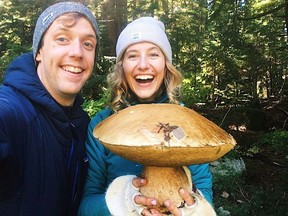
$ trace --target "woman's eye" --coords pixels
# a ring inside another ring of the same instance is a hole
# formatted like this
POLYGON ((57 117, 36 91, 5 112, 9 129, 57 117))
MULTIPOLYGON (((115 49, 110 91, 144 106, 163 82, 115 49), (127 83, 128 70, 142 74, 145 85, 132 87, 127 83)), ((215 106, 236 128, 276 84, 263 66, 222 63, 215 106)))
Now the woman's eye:
POLYGON ((150 53, 150 56, 153 57, 158 57, 160 55, 157 53, 150 53))
POLYGON ((129 60, 130 59, 136 58, 136 54, 130 54, 127 56, 129 60))

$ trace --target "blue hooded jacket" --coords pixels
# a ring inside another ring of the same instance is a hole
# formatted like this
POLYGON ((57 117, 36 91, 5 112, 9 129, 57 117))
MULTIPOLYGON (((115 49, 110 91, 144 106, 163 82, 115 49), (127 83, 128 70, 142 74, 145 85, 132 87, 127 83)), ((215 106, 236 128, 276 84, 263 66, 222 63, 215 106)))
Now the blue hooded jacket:
MULTIPOLYGON (((143 169, 143 165, 125 159, 111 152, 100 143, 100 141, 93 136, 93 131, 96 125, 108 117, 113 113, 111 109, 105 109, 96 114, 96 115, 91 121, 88 127, 88 134, 86 144, 87 152, 89 160, 88 176, 85 183, 84 192, 78 214, 78 216, 89 216, 93 215, 102 216, 107 216, 111 214, 107 206, 105 197, 107 189, 113 180, 120 176, 127 175, 140 175, 143 169)), ((192 165, 188 166, 192 175, 192 181, 195 187, 200 190, 208 202, 212 204, 212 176, 209 168, 209 164, 202 164, 198 165, 192 165)), ((155 103, 164 103, 167 99, 167 95, 163 94, 155 103)), ((134 100, 133 105, 138 104, 134 100)))
POLYGON ((32 53, 28 53, 20 56, 13 61, 9 66, 5 75, 3 84, 0 88, 0 216, 12 216, 16 215, 27 216, 55 216, 74 215, 77 210, 88 163, 86 155, 84 142, 86 137, 87 126, 90 120, 87 114, 82 110, 81 105, 83 101, 78 95, 73 106, 74 107, 63 107, 54 100, 43 86, 38 77, 32 53))

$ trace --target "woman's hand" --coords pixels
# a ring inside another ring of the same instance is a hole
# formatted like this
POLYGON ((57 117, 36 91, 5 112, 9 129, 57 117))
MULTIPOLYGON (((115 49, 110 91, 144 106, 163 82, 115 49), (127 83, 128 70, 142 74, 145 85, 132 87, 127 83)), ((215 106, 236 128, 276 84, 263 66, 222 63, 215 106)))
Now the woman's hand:
MULTIPOLYGON (((164 201, 164 204, 169 211, 170 211, 171 215, 178 216, 216 216, 216 214, 213 208, 207 200, 199 194, 197 193, 192 192, 192 194, 190 194, 187 190, 181 189, 180 188, 179 192, 185 203, 184 207, 180 208, 176 208, 178 207, 168 199, 164 201)), ((158 215, 157 211, 156 214, 158 215)), ((150 212, 153 213, 153 211, 150 212)))
MULTIPOLYGON (((159 203, 157 202, 156 198, 148 198, 140 195, 136 195, 134 198, 134 202, 139 205, 145 206, 148 208, 144 208, 141 214, 147 216, 160 216, 164 214, 162 214, 154 208, 159 207, 159 203)), ((194 198, 193 197, 189 192, 184 189, 181 188, 179 191, 180 195, 183 199, 185 202, 185 207, 183 208, 190 208, 195 202, 194 198)), ((169 211, 170 211, 172 215, 177 216, 183 216, 181 211, 175 204, 171 202, 172 201, 168 199, 164 201, 164 204, 169 211)), ((133 179, 132 183, 135 188, 139 188, 147 184, 147 180, 142 178, 137 178, 133 179)))
POLYGON ((172 215, 177 216, 184 216, 183 214, 186 210, 187 209, 193 208, 193 206, 195 203, 195 201, 192 195, 186 190, 182 188, 179 191, 180 196, 182 197, 185 202, 185 206, 182 208, 177 208, 177 206, 168 199, 164 201, 164 204, 168 210, 169 210, 172 215))
MULTIPOLYGON (((150 216, 158 216, 156 215, 162 216, 160 215, 162 214, 157 211, 153 213, 150 212, 150 208, 151 209, 155 208, 158 204, 157 200, 154 198, 149 197, 145 197, 141 195, 137 195, 134 197, 134 201, 137 205, 147 207, 142 210, 141 215, 150 216)), ((147 184, 147 180, 142 178, 137 178, 133 179, 132 183, 135 188, 139 188, 147 184)))

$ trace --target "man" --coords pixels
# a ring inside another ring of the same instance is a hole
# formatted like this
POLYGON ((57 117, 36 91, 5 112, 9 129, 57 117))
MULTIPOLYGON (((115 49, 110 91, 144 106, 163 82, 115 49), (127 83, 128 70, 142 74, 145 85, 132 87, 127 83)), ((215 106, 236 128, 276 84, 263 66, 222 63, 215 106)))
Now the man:
POLYGON ((83 101, 78 94, 92 72, 99 44, 99 32, 97 22, 89 9, 80 3, 62 2, 48 7, 38 18, 33 38, 33 53, 24 54, 15 59, 9 66, 5 75, 3 84, 0 88, 0 216, 11 216, 17 215, 30 216, 53 216, 76 215, 88 163, 84 143, 86 135, 87 126, 90 120, 87 114, 82 110, 81 105, 83 101))

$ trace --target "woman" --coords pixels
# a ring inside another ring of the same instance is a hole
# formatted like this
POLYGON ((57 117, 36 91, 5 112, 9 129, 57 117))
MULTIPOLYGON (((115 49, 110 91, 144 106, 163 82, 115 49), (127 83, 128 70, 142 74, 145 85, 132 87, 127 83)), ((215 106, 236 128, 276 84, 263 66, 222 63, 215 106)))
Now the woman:
MULTIPOLYGON (((108 82, 110 86, 110 108, 100 111, 91 121, 88 131, 88 137, 86 145, 89 158, 89 165, 88 174, 84 194, 78 215, 119 215, 123 216, 134 215, 161 215, 161 213, 152 208, 158 205, 158 201, 154 198, 144 197, 139 193, 139 188, 146 184, 146 180, 135 177, 141 173, 143 166, 134 162, 124 159, 114 154, 104 147, 93 135, 93 129, 100 122, 117 111, 132 105, 144 103, 179 103, 177 99, 182 78, 181 74, 172 64, 172 53, 170 44, 166 35, 163 23, 151 17, 142 17, 129 24, 121 33, 118 39, 116 49, 117 57, 115 71, 108 76, 108 82)), ((184 208, 178 208, 168 199, 163 203, 172 215, 216 215, 210 204, 212 204, 212 177, 207 163, 201 165, 192 165, 188 167, 192 175, 192 181, 198 192, 202 194, 205 198, 199 199, 200 195, 195 195, 196 193, 182 189, 178 191, 186 203, 184 208)))

